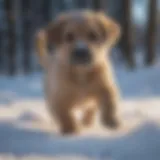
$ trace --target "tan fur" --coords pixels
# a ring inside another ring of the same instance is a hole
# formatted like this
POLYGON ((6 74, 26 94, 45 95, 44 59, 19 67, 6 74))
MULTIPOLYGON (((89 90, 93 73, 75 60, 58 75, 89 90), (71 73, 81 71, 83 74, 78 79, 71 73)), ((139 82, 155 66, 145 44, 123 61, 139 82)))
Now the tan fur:
MULTIPOLYGON (((59 15, 57 19, 46 28, 40 31, 37 35, 36 43, 37 51, 41 61, 41 63, 45 70, 45 84, 46 100, 47 100, 51 115, 55 114, 60 125, 62 133, 76 133, 80 131, 80 125, 73 114, 72 110, 77 106, 83 108, 87 102, 91 100, 95 100, 98 105, 98 107, 101 111, 101 118, 103 123, 108 126, 113 128, 118 126, 117 111, 118 94, 118 90, 113 77, 109 57, 109 53, 112 47, 114 46, 120 35, 120 29, 118 25, 112 20, 106 16, 102 13, 89 11, 73 11, 59 15), (73 66, 69 64, 70 54, 74 44, 68 44, 65 40, 65 35, 70 32, 74 33, 76 40, 82 39, 89 47, 92 52, 92 58, 93 56, 92 64, 87 66, 73 66), (98 41, 93 42, 87 39, 88 33, 91 31, 99 37, 98 41), (52 45, 56 48, 49 54, 47 52, 47 47, 52 45)), ((96 110, 95 109, 91 110, 86 110, 84 116, 83 122, 87 125, 91 124, 95 116, 96 110)))

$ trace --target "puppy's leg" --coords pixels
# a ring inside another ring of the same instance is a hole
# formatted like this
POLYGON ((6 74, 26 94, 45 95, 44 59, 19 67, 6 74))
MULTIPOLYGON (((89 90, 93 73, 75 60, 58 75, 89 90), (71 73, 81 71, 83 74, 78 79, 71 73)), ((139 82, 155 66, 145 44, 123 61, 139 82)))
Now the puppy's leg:
POLYGON ((117 128, 119 125, 118 110, 117 106, 118 100, 118 94, 117 94, 118 92, 116 86, 112 85, 113 86, 104 87, 103 90, 100 95, 100 97, 99 101, 100 99, 101 119, 104 124, 105 125, 106 125, 111 128, 117 128))
POLYGON ((70 110, 64 110, 59 112, 58 111, 57 116, 58 118, 60 123, 61 133, 64 134, 78 133, 79 131, 79 124, 78 124, 76 119, 75 118, 73 114, 70 110))
POLYGON ((84 115, 82 121, 85 126, 89 126, 93 125, 96 115, 97 108, 94 106, 89 108, 88 108, 84 111, 84 115))
POLYGON ((71 100, 70 99, 69 97, 66 101, 66 98, 62 98, 60 99, 54 99, 54 103, 53 112, 55 112, 57 120, 58 120, 60 126, 60 130, 62 134, 66 134, 77 133, 80 131, 80 126, 77 120, 72 111, 73 106, 72 106, 73 104, 71 100))

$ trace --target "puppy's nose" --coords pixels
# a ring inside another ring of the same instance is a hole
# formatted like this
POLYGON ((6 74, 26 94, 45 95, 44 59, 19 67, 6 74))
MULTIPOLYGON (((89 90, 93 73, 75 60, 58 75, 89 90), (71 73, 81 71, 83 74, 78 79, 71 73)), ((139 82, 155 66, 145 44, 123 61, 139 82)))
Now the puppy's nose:
POLYGON ((76 48, 73 52, 75 53, 73 53, 75 57, 75 58, 82 59, 86 57, 87 58, 89 54, 89 50, 86 48, 76 48))
POLYGON ((87 46, 77 46, 73 49, 71 58, 73 63, 86 63, 90 62, 91 58, 91 55, 89 50, 87 46))

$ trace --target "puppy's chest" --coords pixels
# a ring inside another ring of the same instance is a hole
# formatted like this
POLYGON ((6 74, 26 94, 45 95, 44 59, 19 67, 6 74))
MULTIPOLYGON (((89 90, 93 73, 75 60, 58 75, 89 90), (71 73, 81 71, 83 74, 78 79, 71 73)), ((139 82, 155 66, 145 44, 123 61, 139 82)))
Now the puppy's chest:
POLYGON ((93 87, 95 84, 97 80, 97 77, 94 73, 90 72, 71 72, 69 75, 69 79, 73 85, 77 86, 77 87, 85 90, 93 87))
POLYGON ((96 84, 97 82, 93 80, 95 79, 89 79, 86 77, 81 77, 77 79, 74 79, 76 80, 72 83, 72 87, 71 88, 75 91, 73 91, 77 96, 79 100, 80 98, 83 102, 84 99, 86 99, 86 97, 93 97, 97 89, 96 89, 98 85, 96 84))

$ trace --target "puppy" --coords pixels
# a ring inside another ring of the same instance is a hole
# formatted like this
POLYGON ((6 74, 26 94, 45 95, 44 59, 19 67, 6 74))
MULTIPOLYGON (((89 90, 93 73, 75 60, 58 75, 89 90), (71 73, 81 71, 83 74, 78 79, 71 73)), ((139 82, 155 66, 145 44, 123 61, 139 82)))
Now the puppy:
MULTIPOLYGON (((61 133, 66 134, 79 132, 81 127, 73 112, 76 107, 84 108, 86 103, 93 100, 101 113, 101 119, 104 124, 105 125, 112 128, 116 128, 119 124, 117 107, 118 97, 118 90, 113 78, 110 64, 109 55, 110 51, 117 41, 120 35, 120 27, 111 19, 100 12, 89 11, 84 10, 82 11, 72 11, 60 14, 56 19, 45 28, 40 30, 36 35, 36 46, 38 55, 40 62, 44 69, 45 73, 45 86, 46 100, 48 104, 51 115, 55 114, 60 125, 61 133)), ((90 108, 86 108, 82 122, 86 125, 91 125, 94 119, 96 112, 95 106, 90 108)))

